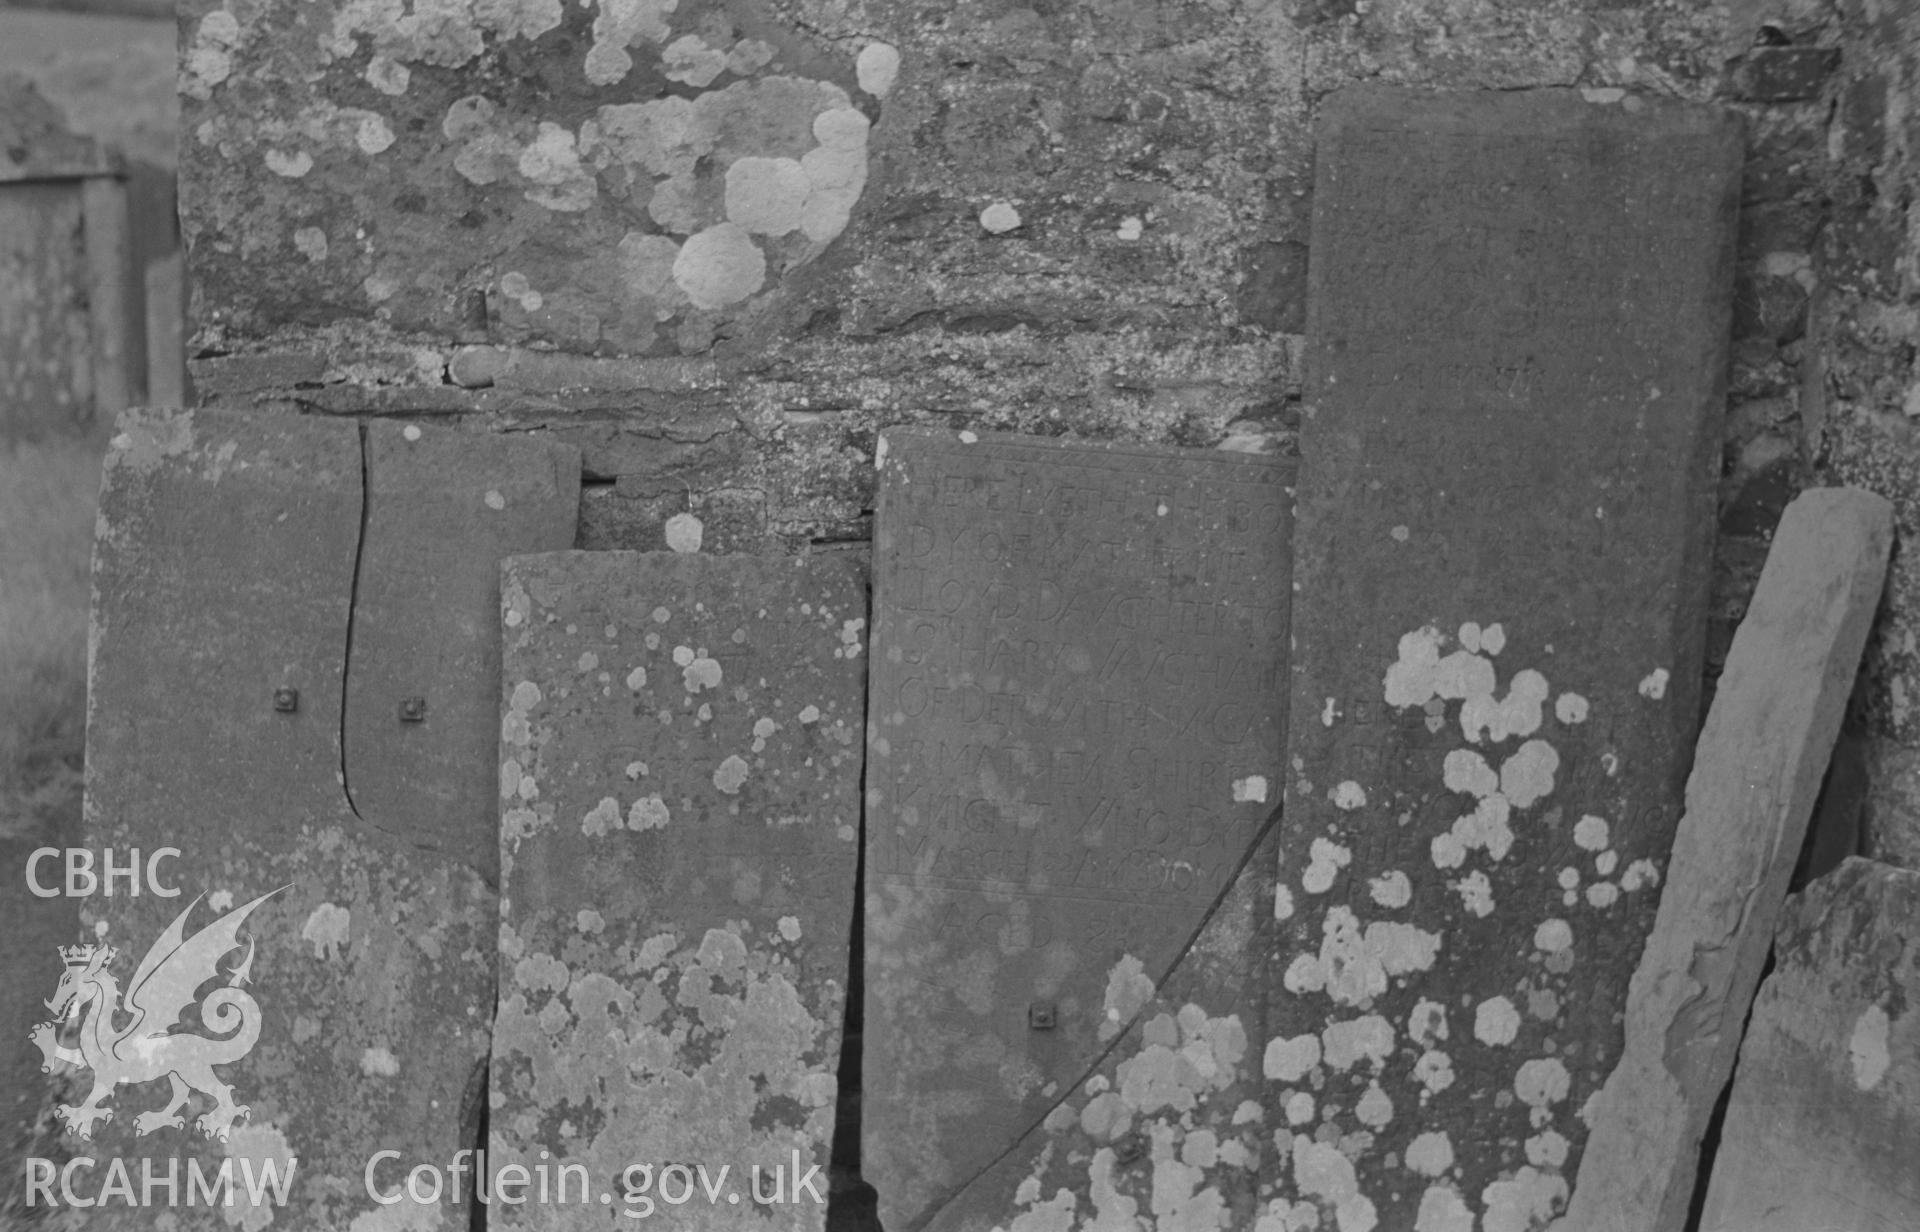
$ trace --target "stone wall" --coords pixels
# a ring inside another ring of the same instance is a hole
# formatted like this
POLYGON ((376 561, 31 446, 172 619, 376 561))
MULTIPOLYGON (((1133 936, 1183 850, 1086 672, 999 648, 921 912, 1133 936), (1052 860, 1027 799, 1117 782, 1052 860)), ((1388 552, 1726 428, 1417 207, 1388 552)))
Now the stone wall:
POLYGON ((1681 1, 1200 0, 1173 6, 1134 0, 606 0, 596 9, 549 0, 188 0, 182 6, 184 227, 192 249, 198 399, 332 413, 454 417, 500 430, 550 429, 586 452, 582 546, 661 547, 668 516, 701 517, 709 550, 791 547, 869 534, 875 430, 904 421, 1291 453, 1297 424, 1315 107, 1328 92, 1363 78, 1463 89, 1575 86, 1595 105, 1633 107, 1641 94, 1724 101, 1750 119, 1712 670, 1717 670, 1783 505, 1805 485, 1859 483, 1897 501, 1903 540, 1850 720, 1850 743, 1870 852, 1920 865, 1920 480, 1920 222, 1907 218, 1920 160, 1920 15, 1890 0, 1704 6, 1681 1))

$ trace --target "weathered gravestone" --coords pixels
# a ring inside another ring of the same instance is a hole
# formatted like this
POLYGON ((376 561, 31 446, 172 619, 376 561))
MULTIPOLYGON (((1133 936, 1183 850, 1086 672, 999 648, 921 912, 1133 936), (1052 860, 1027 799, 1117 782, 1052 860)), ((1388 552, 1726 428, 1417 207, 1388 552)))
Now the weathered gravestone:
POLYGON ((556 1183, 552 1205, 503 1206, 497 1197, 490 1218, 502 1227, 601 1226, 607 1211, 698 1227, 822 1228, 857 862, 866 609, 865 581, 853 560, 606 552, 520 557, 507 562, 502 580, 505 639, 501 726, 502 994, 493 1043, 490 1173, 518 1166, 556 1183))
POLYGON ((1901 1232, 1920 1226, 1920 1007, 1920 873, 1852 857, 1793 901, 1776 941, 1776 967, 1760 990, 1741 1048, 1737 1072, 1700 1224, 1702 1232, 1901 1232))
MULTIPOLYGON (((398 1160, 375 1178, 387 1197, 414 1163, 440 1166, 477 1140, 494 986, 496 897, 470 864, 440 832, 412 841, 406 817, 356 813, 342 787, 357 768, 341 747, 352 661, 411 624, 460 640, 428 594, 390 611, 390 627, 354 628, 355 579, 379 575, 381 546, 363 542, 363 467, 378 490, 381 456, 365 457, 355 424, 316 418, 205 412, 129 412, 107 458, 95 566, 85 831, 106 896, 89 899, 88 918, 104 949, 68 956, 65 977, 50 957, 46 987, 62 1008, 86 1006, 81 1028, 39 1035, 54 1064, 83 1066, 96 1094, 66 1114, 81 1149, 99 1162, 73 1175, 78 1196, 98 1199, 88 1226, 152 1228, 162 1207, 180 1229, 365 1227, 380 1209, 365 1183, 370 1156, 390 1149, 398 1160), (221 1207, 220 1169, 228 1168, 239 1207, 221 1207), (102 1001, 124 1011, 109 1022, 102 1001)), ((434 489, 475 524, 500 512, 485 498, 522 471, 526 444, 472 451, 434 489)), ((520 523, 522 548, 570 537, 578 474, 565 469, 571 450, 549 448, 538 483, 515 491, 545 512, 520 523)), ((489 533, 446 534, 458 519, 435 516, 437 547, 453 555, 499 539, 489 533)), ((441 1210, 413 1213, 461 1227, 466 1214, 450 1192, 441 1210)), ((486 658, 481 648, 448 646, 449 656, 486 658)), ((465 819, 470 847, 487 817, 465 819)), ((496 562, 469 562, 485 576, 496 562)))
MULTIPOLYGON (((902 1230, 925 1226, 958 1191, 1055 1112, 1150 1001, 1241 865, 1277 795, 1282 737, 1291 464, 1269 457, 893 429, 883 436, 876 536, 875 653, 869 694, 863 1175, 878 1190, 882 1224, 902 1230)), ((1210 1031, 1257 1003, 1246 986, 1208 988, 1191 1029, 1210 1031)), ((950 1220, 1012 1218, 1007 1195, 976 1188, 950 1220)))
POLYGON ((1319 130, 1310 307, 1308 395, 1297 518, 1287 818, 1275 905, 1281 925, 1264 1062, 1277 1149, 1267 1182, 1269 1227, 1519 1232, 1543 1226, 1564 1202, 1586 1129, 1579 1112, 1617 1058, 1626 985, 1651 921, 1697 719, 1727 337, 1739 139, 1729 119, 1704 109, 1650 102, 1594 106, 1567 92, 1444 95, 1363 88, 1330 99, 1319 130))

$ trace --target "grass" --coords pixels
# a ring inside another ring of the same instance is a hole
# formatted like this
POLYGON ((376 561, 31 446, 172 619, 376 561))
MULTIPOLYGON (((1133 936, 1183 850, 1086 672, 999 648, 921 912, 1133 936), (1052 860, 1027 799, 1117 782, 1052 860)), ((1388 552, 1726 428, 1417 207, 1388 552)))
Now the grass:
POLYGON ((73 833, 77 829, 83 761, 90 556, 102 445, 91 439, 0 444, 0 835, 73 833))

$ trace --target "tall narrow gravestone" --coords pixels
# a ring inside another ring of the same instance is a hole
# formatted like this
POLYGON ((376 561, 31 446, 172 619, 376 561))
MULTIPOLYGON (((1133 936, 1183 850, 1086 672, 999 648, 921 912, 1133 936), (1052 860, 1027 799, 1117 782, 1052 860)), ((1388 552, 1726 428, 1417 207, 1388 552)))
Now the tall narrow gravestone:
MULTIPOLYGON (((1275 801, 1281 761, 1291 465, 1277 458, 894 429, 883 435, 876 535, 875 652, 869 693, 863 1174, 879 1193, 881 1223, 903 1232, 926 1225, 954 1195, 1060 1106, 1149 1002, 1232 879, 1275 801)), ((1229 989, 1216 989, 1200 1023, 1246 1010, 1229 989)))
POLYGON ((1298 504, 1286 815, 1275 907, 1280 926, 1264 1064, 1278 1149, 1269 1166, 1267 1212, 1284 1227, 1539 1229, 1564 1205, 1587 1130, 1581 1108, 1617 1060, 1627 983, 1651 923, 1696 729, 1727 340, 1739 138, 1730 120, 1706 109, 1649 102, 1597 106, 1568 91, 1450 96, 1365 88, 1330 99, 1319 128, 1309 331, 1309 397, 1298 504))
POLYGON ((857 861, 866 607, 865 582, 852 560, 619 553, 558 553, 510 559, 503 574, 504 664, 501 733, 502 988, 493 1046, 490 1176, 521 1168, 530 1185, 495 1192, 490 1218, 499 1227, 597 1226, 615 1214, 704 1228, 822 1228, 857 861))
MULTIPOLYGON (((348 793, 354 769, 406 749, 343 747, 355 656, 392 659, 382 643, 433 627, 448 661, 497 660, 497 626, 470 618, 476 587, 452 583, 439 595, 387 593, 382 618, 355 627, 355 601, 387 552, 408 549, 406 527, 363 517, 367 476, 379 487, 383 454, 368 455, 354 423, 307 416, 137 411, 124 416, 106 462, 95 556, 85 820, 95 891, 83 908, 97 943, 48 959, 45 989, 60 1021, 35 1031, 35 1043, 73 1095, 60 1114, 72 1152, 97 1161, 68 1175, 90 1227, 208 1229, 378 1227, 411 1166, 441 1167, 478 1139, 493 999, 497 901, 471 849, 492 831, 491 814, 443 817, 431 832, 413 827, 420 814, 348 793)), ((572 538, 578 454, 543 442, 478 439, 413 506, 443 527, 435 544, 480 574, 480 613, 493 609, 486 544, 525 550, 572 538)), ((434 1208, 406 1213, 419 1226, 464 1224, 463 1198, 436 1185, 434 1208)), ((393 445, 435 448, 436 432, 393 427, 393 445)), ((453 713, 425 716, 456 744, 453 713)), ((63 862, 46 860, 38 880, 59 884, 63 862)), ((42 1204, 69 1206, 69 1189, 55 1183, 42 1204)), ((390 730, 403 722, 397 709, 382 708, 390 730)))

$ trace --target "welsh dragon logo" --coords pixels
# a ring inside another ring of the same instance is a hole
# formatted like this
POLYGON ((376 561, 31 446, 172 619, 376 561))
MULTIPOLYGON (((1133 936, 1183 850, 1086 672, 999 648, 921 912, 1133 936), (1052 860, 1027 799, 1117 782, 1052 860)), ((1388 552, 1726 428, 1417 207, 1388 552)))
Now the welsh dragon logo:
POLYGON ((180 1111, 196 1089, 215 1100, 215 1108, 196 1119, 197 1128, 210 1137, 226 1141, 235 1123, 248 1115, 249 1107, 233 1102, 233 1089, 216 1075, 212 1066, 240 1060, 253 1048, 260 1030, 261 1007, 240 985, 248 981, 254 946, 249 939, 245 958, 229 970, 226 986, 216 987, 198 1001, 200 1023, 219 1037, 173 1032, 202 984, 219 977, 218 961, 241 946, 237 933, 245 920, 275 889, 229 912, 187 938, 185 921, 201 897, 188 904, 149 949, 136 968, 122 1005, 119 985, 109 968, 118 951, 110 946, 60 947, 66 970, 51 1000, 43 1002, 55 1017, 35 1027, 28 1038, 44 1053, 43 1072, 50 1072, 55 1060, 92 1070, 93 1089, 81 1106, 61 1105, 56 1109, 68 1132, 90 1140, 96 1122, 110 1122, 114 1111, 102 1105, 120 1084, 139 1084, 167 1077, 172 1094, 166 1107, 139 1113, 134 1119, 136 1134, 144 1135, 165 1127, 184 1128, 180 1111), (58 1043, 61 1021, 78 1027, 78 1050, 58 1043))

